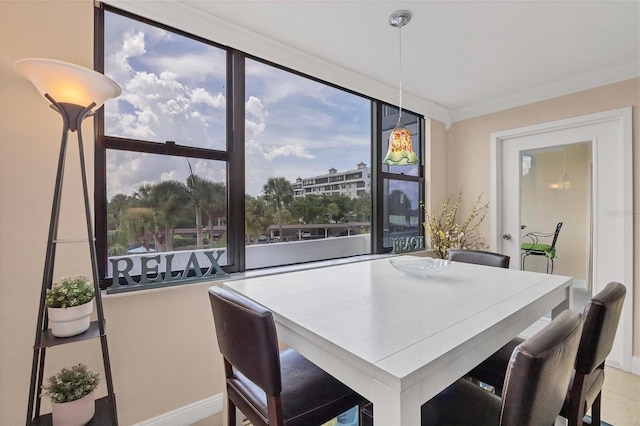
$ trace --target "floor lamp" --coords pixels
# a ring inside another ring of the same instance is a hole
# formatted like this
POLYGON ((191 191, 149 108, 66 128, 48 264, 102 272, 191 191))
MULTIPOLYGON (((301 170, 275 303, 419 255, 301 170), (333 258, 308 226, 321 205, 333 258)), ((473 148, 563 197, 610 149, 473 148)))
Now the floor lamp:
MULTIPOLYGON (((46 251, 39 311, 38 316, 38 327, 34 349, 30 395, 26 424, 30 424, 34 410, 35 375, 37 371, 38 380, 37 395, 35 399, 35 414, 38 415, 40 410, 40 389, 43 380, 45 352, 41 340, 48 327, 46 315, 45 302, 46 290, 52 288, 53 278, 64 170, 68 136, 69 132, 77 132, 87 231, 92 266, 93 280, 97 297, 95 298, 98 315, 102 316, 102 306, 99 294, 98 274, 93 225, 91 214, 81 128, 83 120, 92 115, 108 99, 118 97, 123 91, 117 83, 100 73, 81 66, 56 60, 39 58, 26 58, 16 62, 15 67, 34 84, 37 89, 50 103, 50 107, 60 114, 63 120, 63 126, 46 251)), ((114 396, 113 392, 104 324, 104 319, 99 317, 99 331, 101 339, 106 380, 109 395, 114 396)), ((115 397, 111 399, 112 418, 116 420, 115 405, 115 397)))

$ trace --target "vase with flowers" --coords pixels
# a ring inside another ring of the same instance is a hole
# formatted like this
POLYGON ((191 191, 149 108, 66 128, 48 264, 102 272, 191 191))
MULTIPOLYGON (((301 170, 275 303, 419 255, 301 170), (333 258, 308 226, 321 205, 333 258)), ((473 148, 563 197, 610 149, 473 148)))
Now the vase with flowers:
POLYGON ((442 203, 442 209, 438 212, 430 212, 425 209, 425 220, 424 225, 431 247, 439 258, 447 259, 450 249, 482 249, 487 247, 477 231, 477 229, 484 219, 488 211, 488 202, 482 203, 482 193, 478 196, 469 215, 460 223, 457 217, 460 206, 462 202, 462 190, 460 190, 456 201, 452 203, 453 194, 450 194, 446 201, 442 203))
POLYGON ((46 292, 45 303, 52 334, 57 337, 68 337, 83 333, 90 327, 90 316, 93 310, 93 300, 95 296, 94 286, 86 276, 81 275, 74 277, 63 277, 60 282, 56 283, 46 292))
POLYGON ((43 395, 47 396, 51 399, 52 405, 52 421, 54 426, 60 425, 69 426, 81 426, 86 424, 95 416, 95 404, 94 391, 99 383, 99 374, 92 372, 83 364, 78 364, 70 368, 64 368, 55 375, 48 378, 48 384, 43 387, 43 395))

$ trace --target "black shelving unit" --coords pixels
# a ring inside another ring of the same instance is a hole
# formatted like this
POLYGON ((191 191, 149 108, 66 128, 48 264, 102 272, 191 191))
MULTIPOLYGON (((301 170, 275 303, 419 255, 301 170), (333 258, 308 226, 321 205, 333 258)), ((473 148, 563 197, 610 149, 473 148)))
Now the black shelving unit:
POLYGON ((44 94, 54 109, 62 115, 64 124, 57 170, 45 259, 35 337, 26 425, 43 425, 52 423, 51 414, 40 415, 41 393, 47 349, 62 345, 99 338, 101 346, 107 395, 96 400, 96 413, 89 425, 118 425, 115 393, 113 387, 101 293, 99 282, 96 251, 88 188, 81 129, 81 123, 85 117, 90 116, 94 103, 85 108, 71 104, 59 104, 48 95, 44 94), (92 276, 95 293, 95 307, 98 320, 91 323, 89 329, 80 335, 63 338, 54 337, 49 330, 47 311, 45 304, 47 290, 52 288, 56 250, 58 243, 84 243, 88 245, 91 262, 92 276), (87 235, 87 240, 67 240, 57 239, 66 150, 69 131, 77 133, 87 235))
POLYGON ((61 338, 53 336, 48 326, 45 302, 46 291, 52 284, 43 287, 37 329, 35 338, 27 420, 27 425, 52 425, 52 414, 40 415, 41 393, 44 377, 44 368, 47 349, 62 345, 93 339, 100 339, 104 370, 104 378, 107 388, 107 396, 96 399, 96 410, 93 418, 87 425, 113 426, 118 424, 115 394, 113 388, 111 371, 108 350, 105 319, 103 313, 100 289, 95 283, 95 308, 97 312, 97 320, 91 322, 88 330, 81 334, 74 336, 61 338))
MULTIPOLYGON (((95 415, 91 421, 86 426, 108 426, 112 425, 111 403, 109 397, 104 397, 102 398, 96 399, 96 410, 95 415)), ((31 424, 35 426, 47 426, 52 425, 52 416, 50 413, 34 418, 31 424)))

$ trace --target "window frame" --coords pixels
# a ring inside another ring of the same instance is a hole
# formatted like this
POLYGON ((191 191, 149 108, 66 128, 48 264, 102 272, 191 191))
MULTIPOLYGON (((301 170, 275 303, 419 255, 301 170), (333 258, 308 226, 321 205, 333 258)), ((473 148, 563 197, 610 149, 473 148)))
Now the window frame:
MULTIPOLYGON (((107 149, 111 149, 223 161, 227 163, 227 217, 244 217, 245 213, 245 60, 250 59, 368 100, 371 104, 371 164, 371 254, 388 253, 392 249, 383 247, 383 183, 387 179, 414 181, 419 183, 419 194, 425 195, 424 185, 425 153, 424 117, 420 114, 404 109, 418 118, 418 140, 413 143, 419 145, 421 154, 418 177, 383 171, 382 107, 397 107, 349 89, 244 52, 125 11, 112 6, 101 3, 94 8, 94 66, 97 71, 104 72, 105 12, 114 13, 226 51, 226 151, 186 146, 170 142, 154 142, 105 135, 104 108, 100 108, 94 117, 95 147, 94 158, 95 162, 94 191, 96 246, 99 273, 102 289, 111 285, 111 278, 105 278, 108 259, 107 252, 107 208, 106 185, 107 181, 106 158, 107 149)), ((227 220, 227 264, 221 268, 227 273, 242 272, 246 270, 245 248, 245 228, 243 220, 227 220)), ((420 222, 424 222, 424 212, 420 211, 420 222)), ((420 235, 425 235, 422 227, 420 235)))

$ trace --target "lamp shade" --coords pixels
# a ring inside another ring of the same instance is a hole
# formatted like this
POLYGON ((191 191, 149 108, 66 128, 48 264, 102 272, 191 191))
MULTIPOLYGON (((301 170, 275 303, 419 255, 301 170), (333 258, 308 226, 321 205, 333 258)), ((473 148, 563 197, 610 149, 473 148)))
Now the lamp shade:
POLYGON ((47 94, 58 103, 67 103, 86 107, 93 103, 97 104, 95 109, 99 108, 107 99, 118 97, 122 92, 120 85, 111 79, 98 72, 78 65, 57 60, 41 58, 26 58, 17 61, 15 65, 18 70, 34 84, 37 89, 43 96, 47 94))
POLYGON ((395 127, 392 131, 389 137, 389 146, 387 154, 383 162, 388 165, 410 165, 417 164, 419 160, 418 156, 415 154, 412 143, 411 132, 405 127, 395 127))

